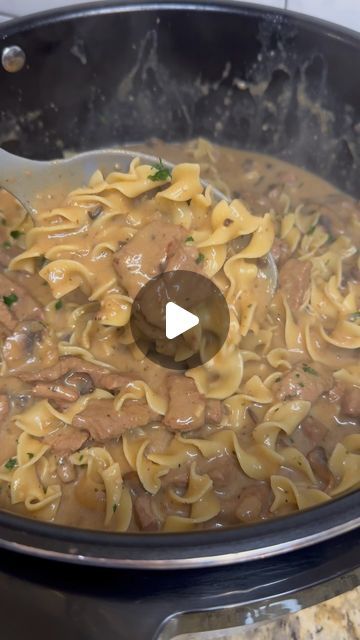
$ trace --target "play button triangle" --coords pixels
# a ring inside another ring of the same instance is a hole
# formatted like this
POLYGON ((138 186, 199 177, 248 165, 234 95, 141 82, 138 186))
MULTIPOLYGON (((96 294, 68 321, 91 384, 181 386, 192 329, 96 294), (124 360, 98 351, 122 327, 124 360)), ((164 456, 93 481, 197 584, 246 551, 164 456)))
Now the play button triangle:
POLYGON ((165 312, 166 316, 165 319, 166 323, 165 327, 167 339, 173 339, 184 333, 199 324, 199 318, 185 309, 173 302, 167 302, 165 312))

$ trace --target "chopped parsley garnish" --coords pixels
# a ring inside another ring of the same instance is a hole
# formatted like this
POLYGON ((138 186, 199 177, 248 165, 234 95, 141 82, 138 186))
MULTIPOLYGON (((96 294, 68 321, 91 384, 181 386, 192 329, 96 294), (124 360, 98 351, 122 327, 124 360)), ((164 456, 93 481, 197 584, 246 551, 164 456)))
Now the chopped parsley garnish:
POLYGON ((18 238, 25 233, 19 230, 13 230, 10 232, 10 236, 14 239, 18 239, 18 238))
POLYGON ((149 174, 148 178, 152 181, 163 181, 171 179, 171 170, 166 167, 163 163, 161 158, 159 158, 159 162, 152 166, 152 168, 155 172, 156 173, 149 174))
POLYGON ((3 302, 9 307, 13 306, 11 305, 18 301, 18 298, 16 294, 14 293, 12 293, 8 296, 3 296, 3 302))
POLYGON ((57 300, 55 304, 55 308, 56 310, 60 310, 63 306, 63 303, 61 299, 60 299, 58 300, 57 300))
POLYGON ((115 513, 117 509, 118 506, 115 502, 112 507, 113 511, 113 513, 115 513))
POLYGON ((3 241, 2 247, 6 249, 12 248, 10 247, 12 246, 11 243, 9 241, 5 241, 4 243, 3 241))
POLYGON ((311 235, 313 234, 315 230, 317 225, 316 224, 312 225, 309 229, 308 228, 307 235, 311 235))
POLYGON ((82 461, 84 457, 82 453, 79 457, 79 461, 81 462, 82 461))
POLYGON ((27 454, 30 460, 34 457, 34 454, 30 452, 27 453, 27 454))
POLYGON ((335 237, 330 233, 328 234, 327 243, 331 244, 329 243, 331 243, 335 242, 336 238, 337 237, 335 237))
POLYGON ((186 243, 190 242, 194 242, 194 238, 192 236, 188 236, 185 240, 186 243))
POLYGON ((350 314, 348 318, 350 322, 355 322, 360 319, 360 311, 358 311, 351 314, 350 314))
POLYGON ((317 376, 319 375, 317 371, 313 368, 307 364, 305 362, 303 365, 303 370, 304 372, 312 375, 317 376))
POLYGON ((205 257, 203 253, 199 253, 195 261, 198 264, 202 263, 204 261, 205 257))
POLYGON ((4 465, 7 470, 13 470, 17 465, 17 459, 16 457, 14 458, 10 458, 4 465))

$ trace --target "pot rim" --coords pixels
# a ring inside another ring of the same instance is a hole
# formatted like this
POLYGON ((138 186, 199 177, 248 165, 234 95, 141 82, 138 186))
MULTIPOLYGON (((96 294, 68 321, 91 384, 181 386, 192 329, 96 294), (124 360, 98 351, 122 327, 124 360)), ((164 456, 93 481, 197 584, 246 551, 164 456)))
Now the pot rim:
POLYGON ((75 1, 73 5, 55 8, 36 12, 0 23, 0 37, 6 42, 6 38, 35 26, 40 27, 47 24, 84 17, 120 13, 126 13, 138 11, 161 10, 169 9, 180 11, 195 11, 232 13, 268 17, 275 16, 279 17, 286 23, 287 18, 293 19, 301 26, 326 29, 328 35, 337 39, 353 39, 355 44, 360 42, 360 33, 347 27, 313 16, 286 9, 259 4, 254 4, 244 1, 239 4, 238 0, 112 0, 89 2, 80 5, 75 1))

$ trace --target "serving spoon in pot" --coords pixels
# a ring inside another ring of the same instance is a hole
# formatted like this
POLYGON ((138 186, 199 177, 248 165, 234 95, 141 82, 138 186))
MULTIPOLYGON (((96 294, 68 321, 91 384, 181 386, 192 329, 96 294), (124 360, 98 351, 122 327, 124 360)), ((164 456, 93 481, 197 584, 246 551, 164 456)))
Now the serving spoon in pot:
MULTIPOLYGON (((138 157, 144 164, 155 165, 158 161, 157 157, 137 151, 108 149, 88 151, 62 159, 47 161, 37 161, 19 157, 0 148, 0 188, 4 188, 19 201, 32 216, 36 213, 41 197, 47 194, 51 194, 52 206, 56 206, 56 195, 58 191, 59 199, 64 196, 63 189, 59 189, 60 185, 65 185, 66 193, 87 184, 93 173, 99 168, 105 175, 115 170, 126 172, 132 160, 138 157)), ((278 277, 276 264, 270 252, 264 259, 264 271, 271 284, 271 290, 276 291, 278 277)), ((212 186, 212 192, 215 202, 230 201, 221 191, 212 186)), ((165 167, 172 169, 174 165, 168 162, 163 162, 165 167)), ((204 187, 208 186, 208 182, 202 181, 204 187)))

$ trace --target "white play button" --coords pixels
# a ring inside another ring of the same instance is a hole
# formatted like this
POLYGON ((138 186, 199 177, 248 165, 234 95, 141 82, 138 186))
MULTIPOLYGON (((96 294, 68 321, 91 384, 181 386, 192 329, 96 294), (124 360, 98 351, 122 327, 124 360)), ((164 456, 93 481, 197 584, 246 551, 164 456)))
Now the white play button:
POLYGON ((224 343, 228 334, 230 320, 229 309, 225 298, 219 288, 207 277, 194 272, 179 269, 163 272, 151 279, 140 289, 133 302, 131 311, 130 322, 131 333, 138 349, 147 358, 157 365, 177 371, 185 371, 203 365, 214 357, 224 343))
POLYGON ((199 318, 185 309, 173 302, 167 302, 165 311, 166 315, 165 319, 166 323, 165 328, 167 339, 173 339, 184 333, 199 324, 199 318))

